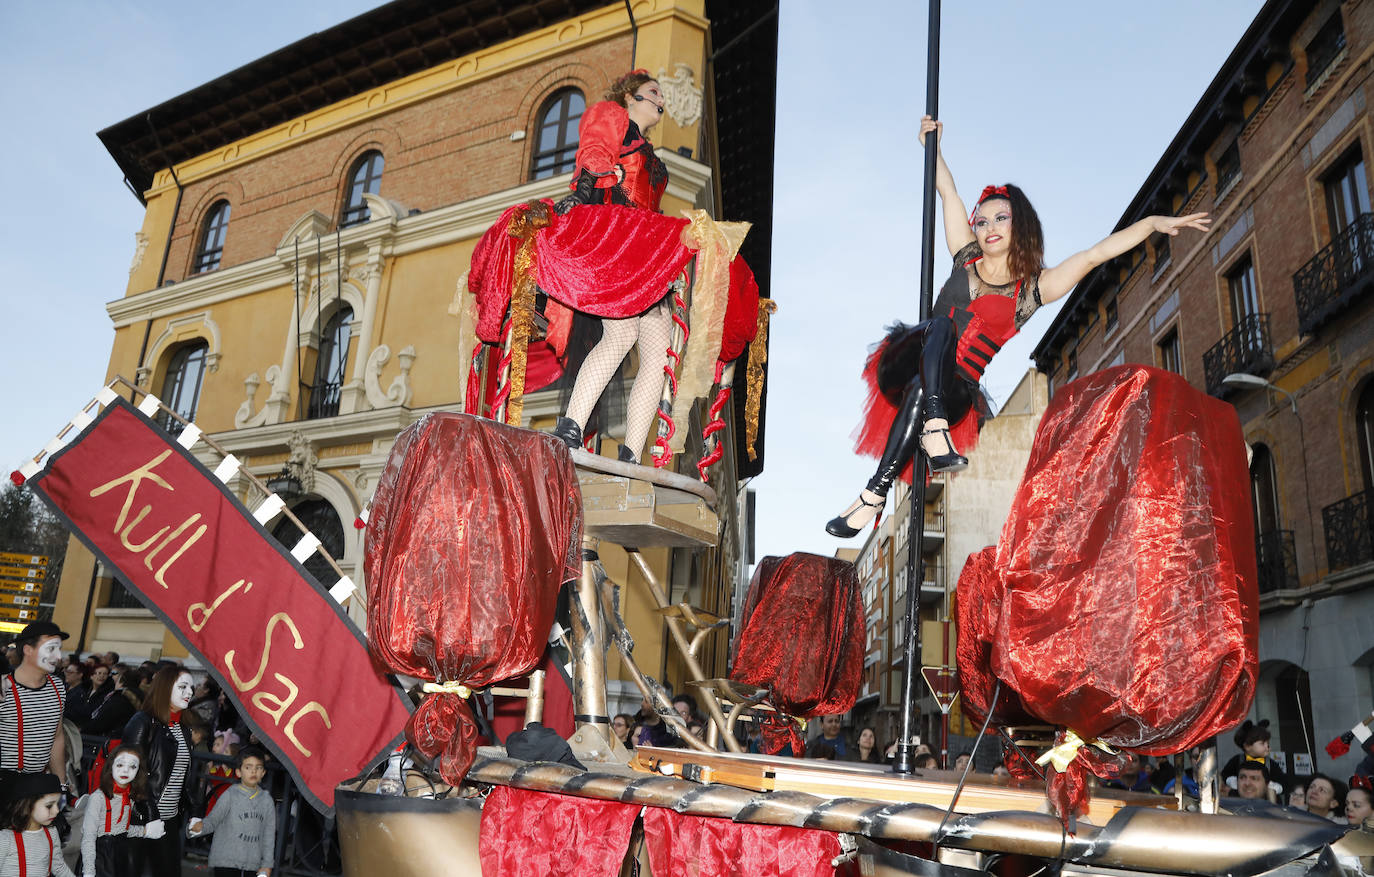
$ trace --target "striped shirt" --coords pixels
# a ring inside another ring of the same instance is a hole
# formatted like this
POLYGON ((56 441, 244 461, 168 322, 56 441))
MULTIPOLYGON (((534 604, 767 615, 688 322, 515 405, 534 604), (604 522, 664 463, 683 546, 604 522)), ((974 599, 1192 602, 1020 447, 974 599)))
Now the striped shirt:
POLYGON ((39 688, 30 688, 19 682, 12 673, 0 680, 0 769, 29 773, 39 773, 47 770, 56 734, 59 729, 66 698, 65 685, 54 675, 49 674, 39 688))
POLYGON ((96 839, 103 836, 126 834, 131 837, 144 837, 143 825, 129 825, 133 804, 119 794, 109 799, 99 788, 87 796, 81 827, 81 852, 83 862, 96 862, 96 839))
POLYGON ((50 873, 56 877, 75 877, 62 856, 60 840, 55 829, 49 827, 30 831, 19 832, 11 830, 0 830, 0 877, 46 877, 50 873))
POLYGON ((175 761, 172 771, 158 801, 158 811, 161 818, 169 820, 176 816, 179 810, 181 793, 185 780, 189 763, 189 750, 183 734, 180 722, 175 722, 167 726, 178 744, 175 761))

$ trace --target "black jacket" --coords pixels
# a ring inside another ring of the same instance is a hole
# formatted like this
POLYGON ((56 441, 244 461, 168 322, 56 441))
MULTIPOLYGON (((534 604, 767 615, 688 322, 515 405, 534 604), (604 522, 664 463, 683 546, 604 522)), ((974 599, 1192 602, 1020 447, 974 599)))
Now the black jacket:
POLYGON ((95 735, 109 735, 119 733, 138 710, 138 695, 128 689, 120 689, 113 692, 98 705, 82 729, 84 733, 95 735))
MULTIPOLYGON (((167 785, 176 761, 178 743, 168 726, 150 713, 140 710, 128 721, 123 730, 121 744, 140 747, 145 756, 149 810, 152 818, 156 818, 157 803, 167 785)), ((193 813, 193 803, 191 792, 194 785, 192 766, 188 763, 187 774, 183 782, 178 811, 187 817, 193 813)), ((189 734, 183 725, 183 739, 189 740, 189 734)))

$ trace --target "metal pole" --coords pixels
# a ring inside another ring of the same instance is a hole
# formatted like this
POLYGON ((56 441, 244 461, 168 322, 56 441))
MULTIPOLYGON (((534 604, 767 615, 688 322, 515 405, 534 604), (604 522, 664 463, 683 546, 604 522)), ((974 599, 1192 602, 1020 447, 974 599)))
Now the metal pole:
MULTIPOLYGON (((923 578, 923 535, 925 486, 928 461, 919 440, 914 456, 906 575, 907 585, 903 650, 904 659, 900 732, 893 768, 895 773, 908 774, 914 772, 913 715, 916 698, 917 665, 921 655, 920 630, 920 589, 923 578)), ((934 260, 935 180, 939 137, 934 135, 926 137, 924 163, 924 182, 922 246, 919 304, 920 321, 928 320, 932 311, 934 260)), ((928 0, 928 47, 926 77, 926 114, 938 119, 938 92, 940 13, 940 0, 928 0)))

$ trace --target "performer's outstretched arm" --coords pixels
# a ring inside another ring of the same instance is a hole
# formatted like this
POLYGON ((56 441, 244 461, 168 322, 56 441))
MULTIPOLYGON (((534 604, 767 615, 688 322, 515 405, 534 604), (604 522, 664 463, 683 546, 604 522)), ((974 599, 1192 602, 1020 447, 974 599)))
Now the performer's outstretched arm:
POLYGON ((933 130, 937 132, 937 158, 936 187, 942 203, 946 240, 951 256, 957 254, 959 250, 975 239, 974 235, 969 226, 966 208, 959 195, 953 178, 940 150, 939 142, 942 138, 943 124, 927 115, 922 118, 918 140, 924 147, 926 134, 933 130))
POLYGON ((1144 242, 1149 235, 1156 232, 1176 236, 1182 228, 1189 227, 1204 232, 1208 231, 1211 220, 1205 212, 1178 217, 1152 216, 1141 220, 1109 236, 1086 250, 1074 254, 1058 265, 1042 272, 1039 279, 1039 290, 1042 303, 1047 304, 1065 295, 1092 269, 1144 242))

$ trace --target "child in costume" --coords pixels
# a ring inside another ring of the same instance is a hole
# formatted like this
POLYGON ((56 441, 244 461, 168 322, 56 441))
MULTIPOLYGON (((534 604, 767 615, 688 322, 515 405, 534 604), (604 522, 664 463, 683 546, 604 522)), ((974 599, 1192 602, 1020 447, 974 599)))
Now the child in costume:
MULTIPOLYGON (((995 353, 1020 330, 1036 309, 1065 295, 1095 267, 1135 248, 1154 232, 1175 236, 1185 226, 1206 232, 1209 221, 1204 213, 1178 217, 1151 216, 1133 224, 1051 268, 1042 268, 1044 247, 1040 221, 1023 191, 1012 184, 985 187, 968 215, 938 146, 936 186, 942 202, 946 242, 954 260, 953 273, 937 296, 930 318, 912 327, 897 322, 867 361, 865 376, 870 392, 856 451, 881 457, 876 472, 849 509, 826 524, 827 532, 845 539, 858 534, 881 510, 893 481, 912 463, 918 440, 928 456, 932 472, 960 471, 969 462, 956 448, 970 449, 977 436, 980 420, 990 411, 977 384, 995 353)), ((920 142, 932 131, 941 136, 942 124, 926 116, 921 123, 920 142)))
POLYGON ((162 821, 156 820, 145 825, 131 824, 130 818, 134 803, 146 797, 146 778, 140 751, 133 746, 121 745, 105 760, 98 788, 86 798, 81 826, 81 871, 84 877, 125 877, 129 872, 127 843, 130 837, 160 837, 163 831, 162 821))
POLYGON ((1269 778, 1269 788, 1277 797, 1281 798, 1288 780, 1281 763, 1270 755, 1272 734, 1269 729, 1269 722, 1266 718, 1257 723, 1247 720, 1237 727, 1233 740, 1243 751, 1228 761, 1221 771, 1221 779, 1233 793, 1237 788, 1238 776, 1241 765, 1248 761, 1258 762, 1265 765, 1269 778))
POLYGON ((14 775, 7 779, 0 810, 0 873, 20 877, 74 877, 61 854, 61 842, 55 829, 51 827, 60 810, 61 782, 54 774, 43 772, 14 775))
POLYGON ((266 754, 253 747, 246 747, 239 752, 237 772, 240 782, 226 791, 203 820, 192 820, 189 830, 191 836, 215 832, 208 862, 217 877, 269 877, 275 858, 275 800, 260 786, 266 771, 266 754))

